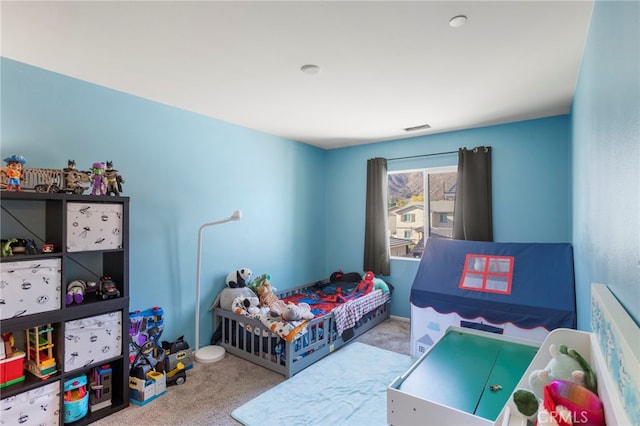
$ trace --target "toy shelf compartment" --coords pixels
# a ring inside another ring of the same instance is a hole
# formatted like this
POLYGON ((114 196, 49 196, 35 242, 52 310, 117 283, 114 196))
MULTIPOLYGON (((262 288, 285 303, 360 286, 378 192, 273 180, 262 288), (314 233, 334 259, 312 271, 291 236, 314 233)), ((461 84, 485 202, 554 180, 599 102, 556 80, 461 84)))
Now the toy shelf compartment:
MULTIPOLYGON (((89 412, 69 425, 87 425, 129 406, 128 361, 123 348, 98 361, 85 360, 81 366, 65 366, 65 357, 70 350, 65 339, 65 330, 68 324, 82 319, 113 313, 119 314, 121 319, 118 328, 121 348, 128 347, 128 335, 125 322, 129 311, 129 254, 129 197, 81 195, 58 193, 12 192, 0 191, 1 210, 2 218, 0 222, 2 238, 34 239, 38 253, 32 254, 17 254, 2 257, 0 262, 2 266, 15 262, 41 263, 41 261, 53 260, 60 262, 57 292, 60 302, 58 307, 41 312, 18 314, 12 313, 0 321, 2 333, 12 332, 15 336, 24 334, 24 330, 45 324, 53 324, 53 354, 56 359, 57 371, 44 381, 25 370, 25 380, 2 388, 2 403, 7 404, 15 398, 19 399, 53 384, 61 395, 64 383, 80 374, 90 374, 93 368, 108 364, 113 371, 111 404, 89 412), (92 293, 86 293, 81 303, 66 304, 66 287, 70 281, 78 279, 99 282, 100 276, 110 276, 120 294, 116 297, 103 299, 92 293), (112 227, 102 237, 93 231, 101 228, 103 224, 108 224, 112 227), (53 252, 41 253, 42 246, 47 243, 53 244, 53 252), (92 222, 88 223, 78 219, 86 219, 87 211, 93 212, 92 222), (77 244, 85 238, 92 243, 88 245, 77 244), (112 233, 113 223, 117 223, 117 229, 112 233)), ((62 396, 58 404, 59 424, 63 424, 64 407, 62 396)))

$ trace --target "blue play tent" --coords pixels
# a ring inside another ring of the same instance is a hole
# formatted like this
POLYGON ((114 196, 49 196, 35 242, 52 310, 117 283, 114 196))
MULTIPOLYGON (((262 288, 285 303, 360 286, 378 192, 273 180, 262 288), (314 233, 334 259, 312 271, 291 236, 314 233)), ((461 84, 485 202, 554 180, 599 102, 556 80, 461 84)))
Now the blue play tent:
POLYGON ((462 320, 479 318, 491 324, 508 324, 524 330, 542 327, 548 331, 558 328, 576 328, 576 314, 573 257, 572 246, 567 243, 498 243, 429 238, 411 290, 412 322, 418 321, 412 328, 413 339, 425 338, 425 334, 421 330, 432 329, 441 322, 432 315, 429 319, 421 318, 420 309, 427 309, 436 314, 455 314, 458 318, 457 326, 473 326, 474 323, 462 320))

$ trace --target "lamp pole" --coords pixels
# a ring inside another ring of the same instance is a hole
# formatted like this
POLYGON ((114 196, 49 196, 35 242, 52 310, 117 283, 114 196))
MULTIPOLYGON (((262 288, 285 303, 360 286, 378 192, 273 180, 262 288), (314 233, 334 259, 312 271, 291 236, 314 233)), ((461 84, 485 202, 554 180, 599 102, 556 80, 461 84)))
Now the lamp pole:
POLYGON ((202 234, 204 229, 208 227, 232 221, 237 221, 241 219, 242 215, 241 210, 235 210, 231 216, 221 220, 205 223, 199 227, 198 236, 197 263, 196 282, 197 282, 196 293, 195 326, 195 360, 202 363, 209 363, 217 361, 224 356, 224 348, 218 346, 210 345, 200 348, 199 343, 200 303, 201 273, 202 239, 202 234))

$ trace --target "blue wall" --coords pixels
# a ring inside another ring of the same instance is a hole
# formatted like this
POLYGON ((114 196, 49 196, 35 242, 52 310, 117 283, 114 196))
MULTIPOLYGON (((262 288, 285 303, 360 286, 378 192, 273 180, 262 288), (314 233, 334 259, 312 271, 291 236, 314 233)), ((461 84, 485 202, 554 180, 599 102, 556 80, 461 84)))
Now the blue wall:
MULTIPOLYGON (((607 284, 636 321, 640 324, 640 2, 596 1, 594 8, 572 110, 573 236, 578 306, 587 306, 590 302, 590 283, 595 282, 607 284)), ((590 329, 589 309, 578 310, 578 326, 583 329, 590 329)))
MULTIPOLYGON (((362 267, 364 236, 366 174, 366 160, 373 157, 392 158, 453 151, 461 147, 473 147, 483 145, 492 146, 494 240, 504 242, 571 242, 570 216, 569 159, 569 116, 558 116, 549 118, 481 128, 347 148, 328 151, 326 167, 326 187, 329 201, 325 209, 327 228, 326 271, 338 269, 360 271, 362 267)), ((391 276, 387 279, 397 288, 392 303, 392 314, 408 318, 410 314, 409 297, 410 290, 419 262, 411 259, 393 259, 391 266, 391 276)), ((391 161, 388 166, 389 170, 457 165, 457 153, 418 159, 391 161)))
MULTIPOLYGON (((82 169, 97 161, 112 160, 125 177, 124 194, 131 197, 131 309, 143 309, 157 304, 164 307, 167 314, 166 338, 193 337, 197 230, 200 224, 228 216, 235 208, 243 209, 243 221, 205 229, 204 250, 201 341, 207 341, 212 331, 206 307, 223 287, 225 274, 236 267, 248 266, 258 273, 271 273, 275 287, 284 288, 320 278, 337 269, 361 271, 362 261, 366 159, 378 156, 392 158, 449 151, 481 145, 493 146, 495 241, 534 242, 573 242, 575 254, 579 328, 589 330, 590 282, 608 283, 637 321, 640 316, 640 220, 639 89, 638 2, 596 2, 571 115, 326 151, 155 103, 2 58, 2 157, 15 153, 25 154, 31 167, 64 167, 68 158, 74 158, 82 169)), ((393 260, 390 280, 398 289, 392 307, 392 315, 409 317, 409 291, 419 263, 412 260, 393 260)), ((390 162, 390 170, 456 164, 455 154, 390 162)))
POLYGON ((200 341, 208 342, 212 333, 211 316, 207 309, 224 284, 227 273, 239 267, 248 267, 257 273, 270 273, 275 287, 284 288, 319 279, 324 273, 324 215, 321 194, 325 193, 324 173, 325 151, 149 101, 9 60, 1 61, 2 95, 2 158, 15 153, 25 155, 29 167, 64 168, 69 158, 76 160, 79 169, 87 170, 93 162, 112 160, 125 179, 122 194, 131 197, 130 226, 130 267, 131 309, 145 309, 152 306, 162 306, 166 313, 165 338, 172 339, 182 335, 193 344, 194 329, 197 234, 200 224, 228 217, 236 208, 243 211, 243 220, 205 229, 203 235, 203 254, 200 341))

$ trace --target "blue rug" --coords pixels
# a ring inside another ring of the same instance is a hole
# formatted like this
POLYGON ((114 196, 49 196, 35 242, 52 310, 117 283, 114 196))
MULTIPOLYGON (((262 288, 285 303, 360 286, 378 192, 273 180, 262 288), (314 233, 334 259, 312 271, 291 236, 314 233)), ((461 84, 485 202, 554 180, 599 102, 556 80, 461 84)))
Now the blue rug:
POLYGON ((386 388, 396 378, 405 372, 412 364, 411 357, 375 347, 358 342, 354 342, 340 349, 233 411, 232 417, 247 426, 284 425, 290 426, 299 425, 346 425, 361 426, 387 425, 386 410, 386 388))

